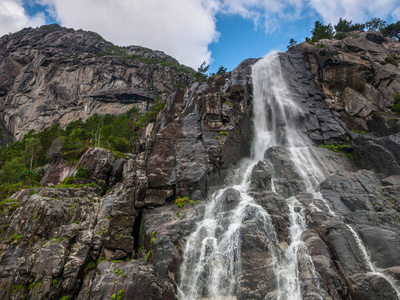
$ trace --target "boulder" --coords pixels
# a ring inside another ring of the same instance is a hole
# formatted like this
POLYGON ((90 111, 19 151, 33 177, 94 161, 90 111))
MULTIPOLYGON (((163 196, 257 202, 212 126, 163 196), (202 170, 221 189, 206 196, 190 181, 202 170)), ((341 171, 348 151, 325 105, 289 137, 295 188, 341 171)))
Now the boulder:
POLYGON ((84 153, 80 159, 78 164, 78 168, 80 167, 84 168, 88 170, 88 180, 98 182, 103 181, 105 182, 108 178, 110 172, 111 172, 114 162, 114 155, 112 152, 102 148, 98 148, 90 148, 84 153))
POLYGON ((267 165, 267 164, 261 161, 260 161, 253 167, 251 175, 251 185, 257 188, 262 189, 271 189, 271 171, 267 165))

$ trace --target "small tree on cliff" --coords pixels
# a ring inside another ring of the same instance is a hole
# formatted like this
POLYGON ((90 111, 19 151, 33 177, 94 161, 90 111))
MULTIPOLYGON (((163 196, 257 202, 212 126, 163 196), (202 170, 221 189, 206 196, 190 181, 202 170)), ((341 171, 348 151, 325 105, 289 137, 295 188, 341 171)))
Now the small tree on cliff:
POLYGON ((295 41, 292 37, 289 42, 289 45, 287 47, 288 50, 294 47, 297 43, 297 41, 295 41))
POLYGON ((207 79, 206 71, 207 72, 210 66, 204 61, 200 66, 195 76, 196 76, 196 80, 200 81, 201 80, 207 79))
POLYGON ((381 19, 379 18, 373 18, 372 20, 365 23, 365 27, 367 30, 380 31, 381 29, 382 28, 387 26, 387 23, 381 19))

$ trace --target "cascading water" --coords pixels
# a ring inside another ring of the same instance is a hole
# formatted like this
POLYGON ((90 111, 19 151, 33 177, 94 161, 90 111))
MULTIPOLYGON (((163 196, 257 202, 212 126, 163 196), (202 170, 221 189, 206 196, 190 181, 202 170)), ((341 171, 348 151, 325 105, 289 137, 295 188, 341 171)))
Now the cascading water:
POLYGON ((252 160, 246 160, 241 169, 246 170, 241 182, 216 192, 211 198, 206 209, 204 220, 199 223, 196 230, 189 236, 184 254, 180 275, 179 295, 181 299, 195 299, 202 298, 224 299, 235 298, 239 288, 238 278, 241 274, 242 240, 242 227, 248 218, 256 222, 268 241, 267 246, 271 263, 274 267, 274 271, 276 286, 276 299, 302 299, 301 293, 297 255, 306 255, 310 274, 316 275, 304 244, 300 239, 302 231, 306 228, 304 216, 299 202, 293 197, 288 200, 291 213, 290 244, 284 254, 279 246, 276 233, 269 214, 259 205, 253 199, 248 192, 250 182, 249 175, 257 162, 264 159, 264 151, 273 146, 285 146, 292 149, 299 161, 304 161, 306 165, 304 177, 310 186, 315 186, 319 181, 314 178, 322 174, 314 174, 317 168, 313 168, 311 158, 294 147, 305 147, 305 143, 300 132, 295 127, 301 111, 290 98, 281 73, 279 59, 277 54, 271 54, 255 65, 253 71, 254 93, 254 139, 252 149, 252 160), (233 203, 229 208, 229 197, 234 198, 233 203))
MULTIPOLYGON (((280 299, 284 300, 309 298, 316 299, 326 299, 327 295, 320 287, 320 280, 304 243, 301 239, 302 234, 307 228, 303 205, 294 195, 300 193, 309 193, 326 204, 329 214, 336 217, 329 205, 315 190, 318 184, 324 180, 328 172, 318 166, 315 159, 318 155, 314 152, 311 142, 300 130, 303 115, 300 109, 293 100, 283 77, 278 54, 272 53, 254 65, 252 74, 254 90, 253 106, 254 118, 254 138, 252 146, 252 158, 244 161, 239 169, 238 175, 230 187, 219 190, 210 197, 203 220, 197 224, 197 228, 188 238, 179 275, 179 284, 178 291, 180 299, 198 299, 202 298, 219 299, 235 299, 240 293, 244 275, 243 256, 248 254, 244 244, 246 229, 250 228, 264 235, 258 238, 257 247, 267 254, 265 267, 269 274, 272 285, 269 289, 268 299, 280 299), (258 161, 264 161, 272 167, 271 189, 285 196, 290 224, 288 235, 289 244, 281 248, 270 214, 251 197, 251 173, 258 161), (273 158, 267 156, 274 151, 286 154, 293 163, 290 178, 286 178, 275 169, 273 158), (292 186, 286 182, 291 180, 295 183, 292 186)), ((372 265, 368 259, 371 271, 374 271, 372 265)))

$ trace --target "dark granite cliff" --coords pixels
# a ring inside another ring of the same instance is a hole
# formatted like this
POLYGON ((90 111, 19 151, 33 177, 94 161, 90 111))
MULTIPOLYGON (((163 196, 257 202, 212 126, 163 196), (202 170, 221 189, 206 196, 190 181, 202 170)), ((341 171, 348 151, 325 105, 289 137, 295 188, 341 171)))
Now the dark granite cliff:
MULTIPOLYGON (((107 51, 109 45, 93 34, 49 27, 49 32, 34 45, 24 37, 35 36, 39 31, 27 29, 13 36, 0 38, 2 58, 1 115, 5 127, 18 139, 28 130, 43 128, 42 122, 70 121, 97 112, 114 112, 139 104, 144 108, 160 94, 167 102, 165 109, 139 135, 130 158, 115 160, 113 154, 105 149, 91 148, 82 157, 77 165, 69 165, 64 161, 53 161, 42 181, 44 187, 17 192, 3 203, 0 221, 0 297, 6 299, 59 299, 66 295, 73 299, 109 299, 115 294, 127 299, 176 299, 179 268, 187 237, 204 214, 205 199, 219 187, 229 182, 239 161, 249 156, 252 136, 252 110, 253 90, 251 72, 255 59, 246 60, 231 72, 189 85, 193 77, 172 66, 149 65, 112 56, 96 57, 97 51, 107 51), (97 187, 84 187, 79 189, 50 187, 77 171, 79 165, 87 168, 90 180, 107 182, 109 190, 105 195, 97 187), (173 201, 184 196, 200 201, 178 207, 173 201), (45 106, 60 113, 55 118, 54 113, 38 108, 45 106), (54 31, 65 32, 65 40, 57 37, 54 31), (55 48, 45 44, 46 39, 57 44, 55 48), (182 82, 187 88, 175 87, 182 82)), ((304 299, 398 299, 397 293, 387 281, 369 271, 356 240, 348 225, 355 229, 363 242, 376 269, 391 276, 398 287, 400 280, 400 154, 399 117, 390 110, 394 103, 393 95, 400 92, 400 71, 396 65, 379 63, 390 55, 400 55, 400 44, 371 31, 341 40, 322 40, 324 47, 302 44, 279 56, 290 91, 304 113, 299 126, 315 146, 321 144, 347 144, 346 151, 354 157, 318 147, 319 164, 324 165, 326 178, 317 189, 329 203, 336 216, 331 214, 322 202, 304 190, 299 175, 285 150, 279 147, 267 149, 266 155, 272 166, 260 162, 252 171, 251 195, 271 216, 281 249, 288 246, 289 210, 284 198, 295 195, 304 208, 308 229, 301 235, 317 272, 321 290, 315 290, 308 273, 300 267, 304 299), (271 172, 273 168, 278 189, 271 191, 271 172)), ((260 238, 264 233, 249 217, 243 231, 240 286, 237 291, 237 299, 277 299, 271 279, 274 272, 267 241, 260 238)), ((148 50, 155 58, 177 64, 175 60, 161 53, 148 50)), ((237 201, 233 192, 225 197, 227 212, 237 201)), ((123 50, 130 55, 143 48, 129 47, 123 50)), ((307 261, 298 261, 303 268, 307 261)))

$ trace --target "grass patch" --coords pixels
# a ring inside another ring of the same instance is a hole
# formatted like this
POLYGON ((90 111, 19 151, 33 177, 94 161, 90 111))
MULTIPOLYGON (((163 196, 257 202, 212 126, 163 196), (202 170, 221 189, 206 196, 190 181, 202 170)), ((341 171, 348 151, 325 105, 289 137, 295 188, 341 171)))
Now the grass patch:
POLYGON ((14 243, 12 242, 17 241, 17 243, 20 243, 23 237, 23 234, 15 234, 11 236, 8 241, 9 244, 14 243))
POLYGON ((95 187, 96 185, 96 183, 79 184, 66 184, 62 183, 62 184, 56 186, 53 188, 76 188, 74 189, 85 187, 83 186, 90 187, 95 187))
POLYGON ((317 147, 324 148, 331 150, 335 152, 339 152, 343 153, 351 159, 353 160, 352 149, 347 146, 349 145, 343 144, 330 144, 324 145, 322 144, 317 147))

